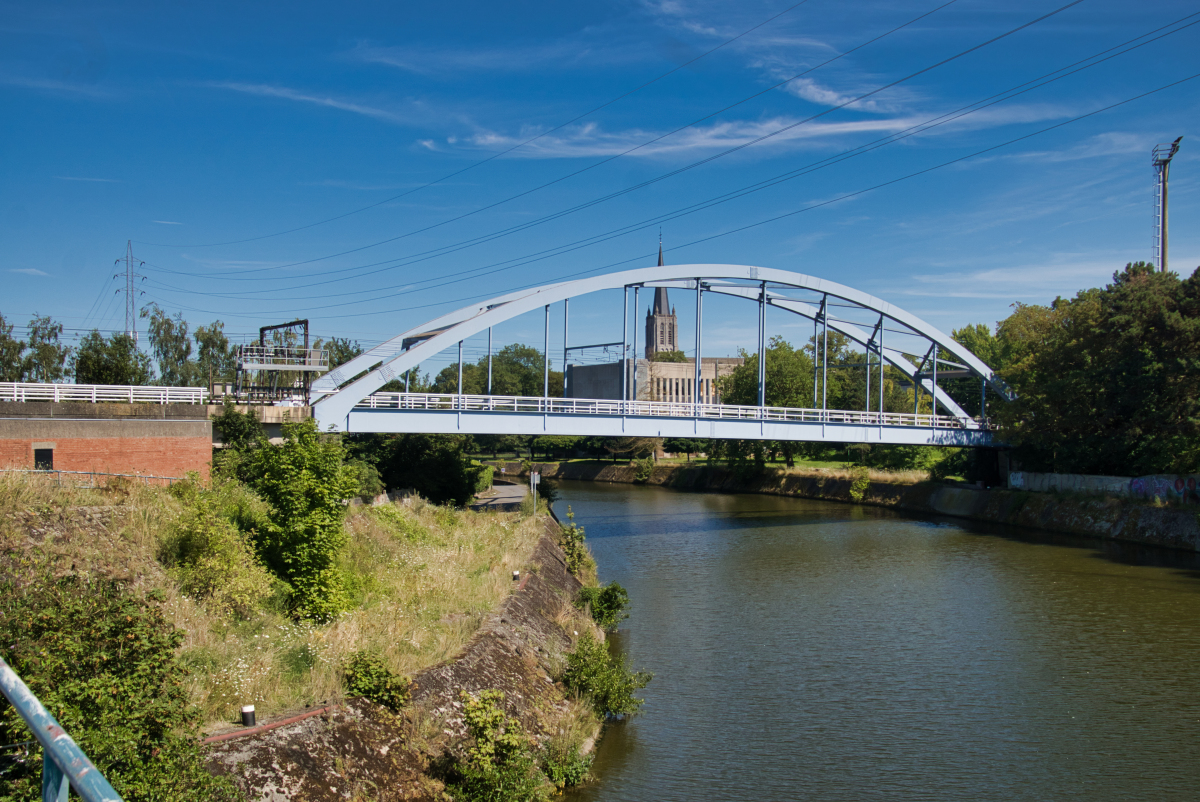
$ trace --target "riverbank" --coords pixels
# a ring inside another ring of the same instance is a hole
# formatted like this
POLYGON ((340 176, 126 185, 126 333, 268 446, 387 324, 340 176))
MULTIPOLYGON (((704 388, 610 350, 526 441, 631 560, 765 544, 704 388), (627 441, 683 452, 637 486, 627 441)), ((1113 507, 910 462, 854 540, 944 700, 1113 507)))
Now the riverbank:
MULTIPOLYGON (((654 485, 701 492, 754 493, 866 504, 925 514, 943 515, 1034 529, 1200 552, 1200 521, 1194 511, 1130 500, 1001 489, 986 490, 929 481, 902 482, 886 481, 874 472, 859 501, 851 495, 853 480, 846 473, 820 472, 803 473, 772 468, 755 475, 744 475, 716 465, 657 465, 643 482, 638 480, 636 467, 627 464, 569 463, 534 463, 544 477, 554 479, 654 485)), ((502 463, 508 476, 521 472, 521 462, 502 463)))
POLYGON ((595 630, 590 618, 571 603, 583 585, 569 572, 558 542, 560 526, 549 517, 541 518, 542 534, 520 569, 520 580, 498 608, 486 615, 470 641, 454 658, 413 674, 412 702, 397 715, 360 698, 314 712, 267 730, 211 743, 208 759, 213 770, 231 777, 250 798, 275 801, 342 802, 347 799, 396 800, 440 800, 445 799, 436 766, 446 753, 466 735, 459 692, 503 691, 505 708, 541 746, 563 733, 582 742, 574 746, 590 752, 598 734, 599 722, 581 702, 569 697, 555 679, 580 632, 595 630))
MULTIPOLYGON (((589 616, 572 604, 581 587, 557 544, 562 528, 550 517, 511 512, 474 512, 426 504, 417 498, 349 509, 345 519, 346 541, 337 563, 347 596, 346 609, 328 621, 293 619, 238 537, 220 515, 227 507, 253 511, 255 500, 236 486, 156 488, 133 486, 102 491, 59 486, 41 476, 0 477, 0 587, 7 609, 37 591, 41 620, 58 614, 64 599, 39 590, 76 582, 63 592, 87 606, 109 593, 121 602, 120 626, 127 622, 125 607, 143 617, 138 625, 160 634, 155 661, 172 667, 173 723, 194 753, 197 736, 205 736, 204 758, 213 771, 232 780, 248 798, 266 800, 445 799, 433 766, 460 746, 464 731, 459 691, 501 690, 505 708, 538 742, 590 748, 600 724, 588 705, 570 698, 556 681, 578 636, 595 630, 589 616), (376 661, 375 678, 414 679, 409 702, 397 714, 346 691, 346 671, 362 654, 376 661), (182 532, 219 557, 232 551, 234 558, 200 563, 213 566, 213 581, 201 586, 176 555, 182 532), (235 725, 243 705, 254 704, 259 727, 244 729, 235 725)), ((107 734, 72 719, 71 733, 103 769, 107 734)), ((58 689, 27 664, 28 682, 48 700, 58 689)), ((92 618, 86 626, 104 630, 108 623, 92 618)), ((155 684, 144 692, 157 700, 162 688, 155 684)), ((106 648, 92 639, 85 652, 106 648)), ((88 663, 81 673, 105 670, 88 663)), ((16 646, 1 649, 10 660, 16 646)))

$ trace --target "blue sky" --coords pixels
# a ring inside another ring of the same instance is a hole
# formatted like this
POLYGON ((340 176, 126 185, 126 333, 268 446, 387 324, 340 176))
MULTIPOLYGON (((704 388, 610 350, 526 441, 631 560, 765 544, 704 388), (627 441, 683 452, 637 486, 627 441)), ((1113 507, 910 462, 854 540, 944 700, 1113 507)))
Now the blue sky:
MULTIPOLYGON (((375 342, 471 299, 569 276, 652 264, 660 215, 805 167, 945 115, 1200 12, 1196 3, 1086 0, 982 48, 842 108, 835 108, 1060 8, 1067 0, 860 2, 628 2, 370 3, 311 5, 196 3, 4 3, 0 15, 0 238, 0 313, 20 326, 35 312, 54 315, 71 330, 124 327, 113 262, 129 241, 145 264, 142 300, 183 312, 193 327, 220 317, 232 334, 249 335, 262 325, 307 315, 318 333, 375 342), (534 261, 529 256, 624 227, 632 233, 534 261), (719 155, 711 161, 567 215, 545 218, 719 155), (469 240, 529 224, 522 230, 466 247, 469 240)), ((871 292, 946 329, 1004 318, 1013 302, 1041 303, 1103 282, 1125 262, 1151 256, 1152 145, 1185 136, 1172 172, 1172 266, 1188 274, 1200 261, 1199 78, 973 158, 843 200, 838 198, 1014 140, 1200 72, 1198 15, 1159 32, 1172 34, 1053 83, 744 197, 661 223, 667 261, 755 264, 819 275, 871 292), (775 222, 733 231, 821 203, 775 222)), ((706 319, 706 354, 732 353, 753 338, 753 309, 715 309, 706 319)), ((599 341, 620 337, 616 297, 572 305, 572 339, 599 341)), ((512 323, 500 339, 540 341, 541 320, 512 323)))

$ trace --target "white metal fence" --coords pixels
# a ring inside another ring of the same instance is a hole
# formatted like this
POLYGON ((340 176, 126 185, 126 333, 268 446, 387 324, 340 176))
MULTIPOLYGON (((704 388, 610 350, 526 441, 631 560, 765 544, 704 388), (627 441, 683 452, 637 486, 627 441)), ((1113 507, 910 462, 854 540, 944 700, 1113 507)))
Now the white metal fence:
POLYGON ((171 387, 24 383, 0 382, 0 401, 105 402, 145 403, 160 404, 176 403, 191 404, 205 404, 209 398, 207 388, 187 387, 171 387))
POLYGON ((356 405, 355 409, 420 411, 509 412, 525 413, 688 418, 867 425, 874 426, 899 426, 944 429, 972 429, 989 428, 986 421, 952 416, 885 412, 870 412, 647 401, 627 401, 594 399, 402 393, 375 393, 356 405))

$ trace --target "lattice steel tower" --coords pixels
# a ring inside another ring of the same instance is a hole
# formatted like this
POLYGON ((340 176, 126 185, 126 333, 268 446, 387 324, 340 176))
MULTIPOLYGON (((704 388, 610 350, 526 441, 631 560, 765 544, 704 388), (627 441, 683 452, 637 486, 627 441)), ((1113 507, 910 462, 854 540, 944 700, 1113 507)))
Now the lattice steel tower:
POLYGON ((114 264, 125 263, 125 271, 114 275, 114 278, 125 277, 125 286, 118 289, 117 293, 126 293, 125 334, 137 342, 138 337, 136 328, 137 314, 137 296, 144 293, 136 288, 136 279, 145 280, 144 276, 136 272, 136 268, 144 266, 145 262, 137 260, 133 257, 131 241, 127 241, 127 251, 126 256, 115 260, 114 264))
POLYGON ((1167 270, 1168 252, 1168 178, 1170 162, 1179 149, 1182 136, 1172 143, 1156 145, 1152 152, 1152 161, 1156 176, 1154 224, 1154 261, 1162 272, 1167 270))

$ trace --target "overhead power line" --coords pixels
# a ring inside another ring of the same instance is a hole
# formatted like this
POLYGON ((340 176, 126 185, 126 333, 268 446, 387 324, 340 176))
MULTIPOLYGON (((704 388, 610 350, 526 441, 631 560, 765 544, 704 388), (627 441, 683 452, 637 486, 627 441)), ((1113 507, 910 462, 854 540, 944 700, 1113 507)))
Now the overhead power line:
MULTIPOLYGON (((384 287, 315 296, 325 298, 378 293, 394 289, 405 289, 409 294, 422 291, 423 285, 445 286, 448 279, 510 269, 515 263, 526 264, 534 257, 547 258, 558 256, 705 210, 787 182, 958 120, 1108 61, 1200 23, 1200 12, 1195 12, 1172 22, 995 94, 854 148, 720 195, 605 232, 536 252, 433 278, 384 287)), ((210 297, 245 300, 248 296, 271 294, 274 300, 311 300, 314 296, 280 297, 275 289, 239 292, 200 292, 210 297)), ((412 264, 479 244, 479 239, 466 243, 394 266, 362 275, 368 275, 412 264)), ((346 280, 342 278, 292 286, 295 289, 325 285, 346 280)), ((168 290, 189 293, 193 291, 156 281, 157 285, 168 290)), ((489 237, 494 240, 506 232, 500 232, 489 237)))
MULTIPOLYGON (((786 219, 907 181, 1070 125, 1200 78, 1200 72, 1191 75, 1024 135, 859 190, 847 193, 788 212, 687 242, 667 249, 671 252, 729 236, 786 219)), ((332 315, 333 319, 352 318, 395 314, 448 305, 452 303, 462 304, 535 287, 541 284, 529 284, 509 289, 486 293, 452 301, 436 302, 386 310, 332 315)), ((544 279, 548 281, 563 281, 649 259, 655 254, 648 252, 619 261, 577 272, 544 279)), ((320 312, 349 304, 328 304, 291 311, 320 312)), ((208 310, 197 310, 211 314, 219 314, 208 310)))
POLYGON ((160 243, 138 242, 144 245, 159 247, 213 247, 252 242, 298 232, 339 220, 385 205, 463 174, 576 123, 668 77, 739 40, 809 1, 799 1, 748 29, 726 40, 712 48, 632 89, 562 123, 465 167, 402 193, 366 206, 329 218, 282 231, 236 240, 214 243, 183 245, 160 243))
MULTIPOLYGON (((365 245, 313 258, 266 267, 238 271, 239 280, 246 280, 246 274, 268 272, 314 263, 367 250, 414 236, 477 215, 548 188, 597 168, 656 143, 722 114, 822 68, 912 25, 958 1, 950 0, 941 5, 827 60, 719 109, 621 152, 601 159, 587 166, 518 193, 453 217, 414 230, 365 245)), ((679 174, 711 162, 782 133, 808 123, 900 84, 993 43, 1044 20, 1084 1, 1074 0, 1066 5, 910 75, 827 109, 815 115, 757 138, 750 142, 706 158, 639 185, 635 189, 679 174)), ((206 273, 206 277, 225 277, 220 274, 206 273)))

